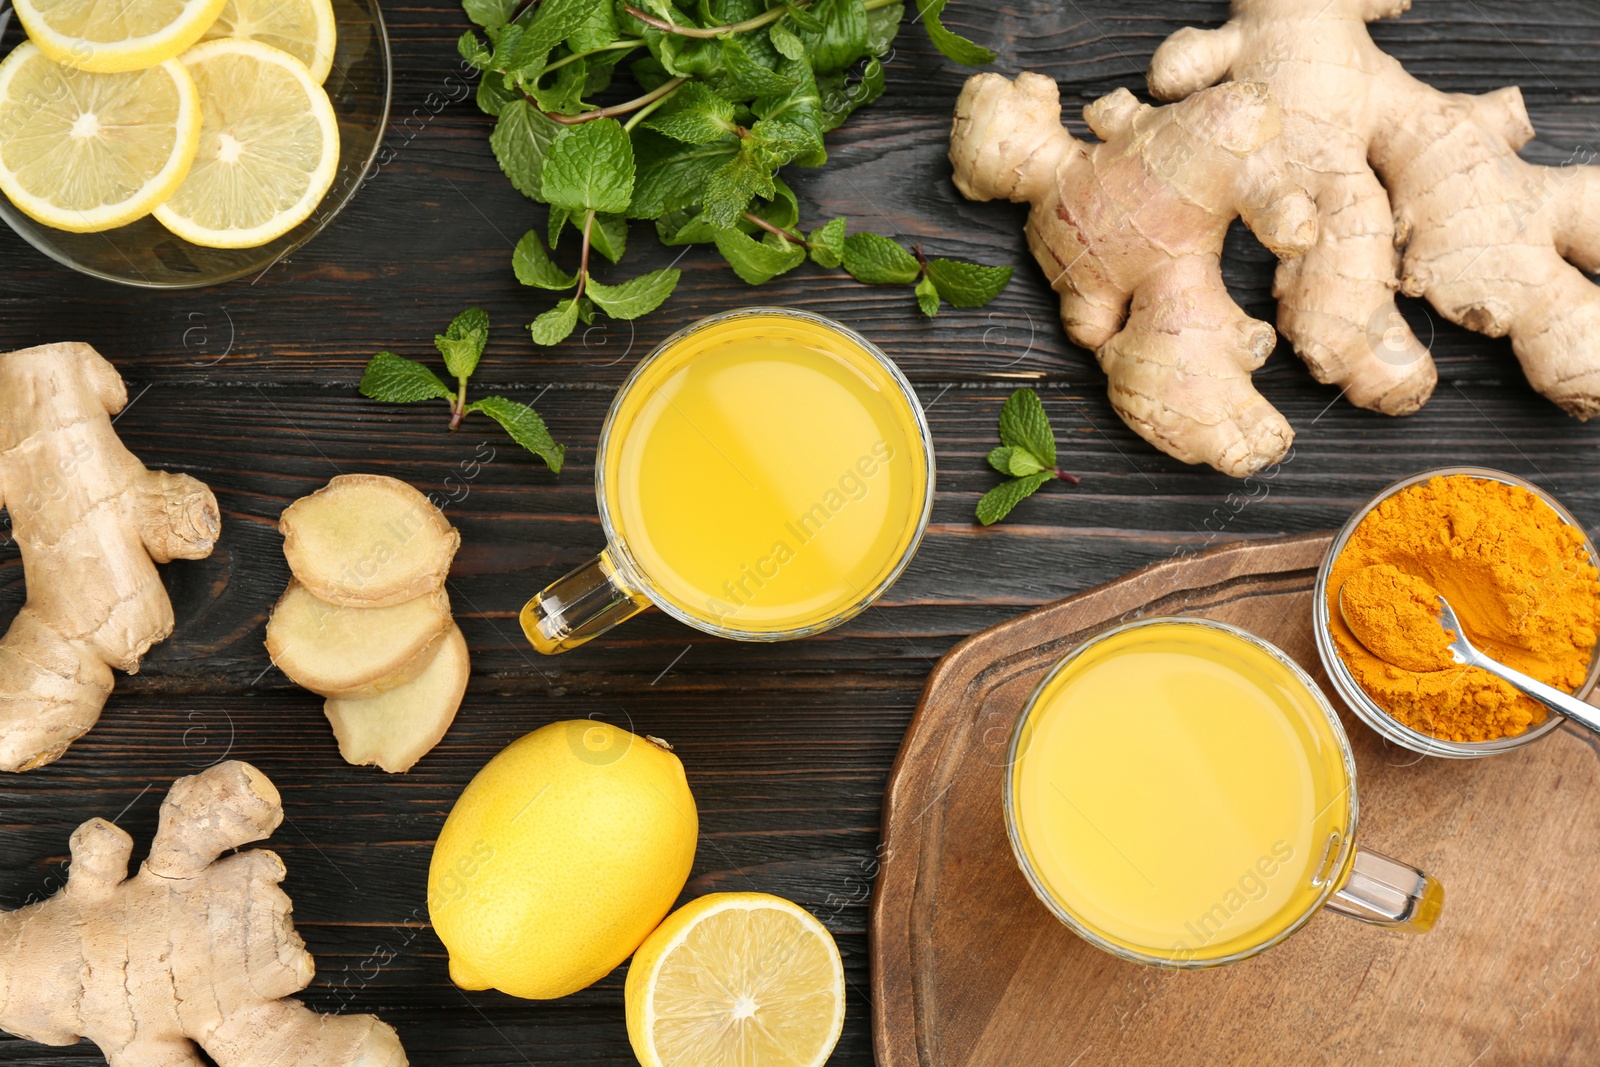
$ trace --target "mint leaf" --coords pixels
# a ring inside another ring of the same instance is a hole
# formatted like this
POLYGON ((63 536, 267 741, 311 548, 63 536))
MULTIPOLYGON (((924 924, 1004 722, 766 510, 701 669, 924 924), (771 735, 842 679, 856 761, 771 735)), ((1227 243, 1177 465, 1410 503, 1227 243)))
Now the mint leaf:
POLYGON ((706 221, 714 227, 731 227, 738 221, 756 196, 771 197, 776 193, 771 165, 762 155, 759 145, 753 138, 746 138, 741 143, 737 154, 709 176, 704 187, 703 211, 706 221))
POLYGON ((587 326, 592 326, 594 322, 596 311, 594 303, 588 296, 584 295, 578 299, 578 319, 587 326))
POLYGON ((843 262, 844 269, 858 280, 868 284, 912 284, 917 280, 921 270, 915 258, 894 240, 872 233, 860 233, 847 237, 844 243, 843 262))
POLYGON ((472 31, 467 31, 462 34, 457 43, 458 52, 463 60, 478 71, 486 70, 492 62, 493 57, 492 53, 472 31))
POLYGON ((769 40, 775 50, 789 60, 799 60, 803 58, 806 52, 805 43, 780 21, 772 24, 769 29, 769 40))
MULTIPOLYGON (((565 128, 556 123, 524 100, 514 99, 504 105, 491 138, 491 145, 502 170, 520 193, 534 200, 542 200, 542 173, 552 141, 565 128)), ((491 81, 496 76, 490 75, 484 81, 491 81)))
POLYGON ((720 41, 724 74, 741 97, 747 97, 784 92, 793 84, 791 79, 770 68, 759 63, 739 37, 728 37, 720 41))
POLYGON ((617 263, 625 252, 628 228, 627 220, 623 215, 605 214, 597 214, 591 229, 591 246, 613 263, 617 263))
POLYGON ((548 53, 586 23, 590 8, 594 6, 594 0, 540 0, 532 22, 528 24, 518 54, 522 67, 536 66, 542 71, 548 53))
POLYGON ((793 154, 793 162, 806 167, 820 166, 826 162, 827 154, 823 139, 826 123, 826 115, 817 83, 808 64, 799 62, 790 65, 795 84, 786 92, 758 97, 751 104, 752 111, 761 119, 779 121, 793 125, 803 131, 806 139, 801 149, 793 154))
POLYGON ((725 139, 734 132, 734 105, 697 82, 688 82, 678 89, 666 106, 641 125, 681 142, 698 145, 711 143, 725 139))
POLYGON ((635 169, 632 147, 628 134, 615 119, 606 118, 563 127, 550 143, 541 178, 542 198, 553 205, 573 211, 627 212, 632 197, 635 169))
POLYGON ((450 338, 443 335, 436 335, 435 344, 443 357, 447 368, 453 377, 459 379, 469 377, 475 366, 488 337, 480 331, 475 332, 464 338, 450 338))
POLYGON ((475 101, 480 110, 489 115, 499 116, 511 101, 522 99, 519 91, 506 87, 503 76, 492 72, 480 78, 475 97, 475 101))
POLYGON ((811 258, 819 265, 830 269, 839 267, 843 261, 846 234, 847 220, 843 217, 837 217, 811 232, 807 237, 811 258))
POLYGON ((435 336, 434 342, 444 359, 447 369, 452 376, 458 379, 468 378, 475 370, 487 342, 489 327, 488 315, 480 308, 472 307, 458 314, 447 329, 445 334, 435 336))
POLYGON ((517 7, 518 0, 463 0, 462 6, 466 14, 475 24, 487 28, 498 28, 506 24, 517 7))
POLYGON ((570 213, 565 209, 552 207, 549 213, 547 238, 550 249, 555 249, 563 229, 570 217, 570 213))
POLYGON ((874 56, 865 64, 860 78, 853 82, 842 72, 820 75, 816 79, 824 110, 823 131, 827 132, 837 128, 857 109, 877 100, 885 91, 885 74, 881 62, 874 56))
POLYGON ((576 277, 562 271, 549 256, 535 231, 529 230, 519 241, 513 254, 513 266, 517 278, 522 285, 551 290, 567 290, 576 284, 576 277))
POLYGON ((616 66, 627 54, 625 50, 613 49, 591 55, 584 61, 588 71, 588 77, 584 91, 585 98, 592 99, 605 91, 614 79, 616 66))
POLYGON ((682 209, 666 213, 656 220, 657 236, 662 243, 668 246, 702 243, 714 243, 718 229, 708 224, 702 214, 693 209, 682 209))
POLYGON ((738 154, 741 140, 731 133, 722 141, 700 146, 687 146, 650 131, 641 131, 635 135, 639 148, 639 166, 634 199, 628 213, 630 217, 656 219, 669 212, 689 207, 700 201, 710 176, 738 154))
POLYGON ((585 61, 579 60, 562 66, 548 85, 541 84, 542 79, 537 79, 527 84, 527 91, 533 96, 538 107, 544 111, 560 114, 576 114, 583 110, 582 100, 587 87, 588 69, 585 61))
MULTIPOLYGON (((799 207, 797 198, 791 188, 780 178, 774 175, 774 192, 772 196, 752 203, 749 209, 750 213, 781 229, 792 229, 797 226, 799 219, 799 207)), ((740 224, 742 228, 749 228, 752 224, 747 221, 740 224)))
POLYGON ((591 279, 586 286, 586 295, 612 318, 626 320, 635 319, 654 310, 671 295, 680 277, 680 272, 675 267, 654 271, 617 285, 604 285, 591 279))
POLYGON ((798 4, 792 4, 788 13, 788 18, 798 30, 810 32, 820 32, 823 28, 823 22, 812 11, 810 7, 798 4))
POLYGON ((476 331, 482 333, 486 338, 490 325, 489 317, 483 309, 476 307, 469 307, 453 318, 444 335, 454 340, 459 340, 476 331))
POLYGON ((814 151, 820 140, 801 125, 777 119, 763 119, 755 122, 750 129, 750 136, 747 143, 751 144, 757 157, 771 170, 775 170, 790 161, 803 152, 814 151))
POLYGON ((434 372, 418 362, 401 357, 387 351, 381 351, 372 358, 365 369, 358 388, 361 395, 379 401, 391 403, 406 403, 435 398, 453 400, 455 394, 434 372))
POLYGON ((989 491, 980 500, 976 509, 976 516, 983 525, 988 526, 1006 517, 1016 505, 1036 491, 1040 487, 1054 475, 1042 473, 1013 479, 1002 483, 989 491))
POLYGON ((894 3, 868 12, 867 50, 874 56, 881 56, 887 53, 899 30, 904 14, 904 3, 894 3))
POLYGON ((542 418, 531 407, 493 395, 467 405, 467 412, 481 411, 499 423, 518 444, 543 459, 552 472, 560 473, 566 448, 553 440, 542 418))
POLYGON ((844 70, 868 55, 869 21, 863 0, 815 0, 809 7, 810 12, 823 23, 822 32, 805 34, 808 55, 815 72, 828 73, 844 70))
POLYGON ((759 285, 794 268, 805 260, 806 253, 804 248, 770 235, 762 241, 757 241, 736 228, 730 227, 716 230, 715 241, 718 249, 741 279, 752 285, 759 285))
POLYGON ((1042 467, 1053 468, 1058 460, 1055 437, 1039 396, 1031 388, 1022 388, 1013 392, 1003 406, 999 419, 999 432, 1002 443, 1017 448, 1023 448, 1039 459, 1042 467))
POLYGON ((575 297, 563 301, 537 317, 529 326, 531 336, 535 343, 548 347, 556 345, 567 338, 576 327, 578 316, 578 301, 575 297))
POLYGON ((924 315, 931 318, 937 316, 940 302, 940 294, 931 278, 925 275, 917 283, 914 290, 919 308, 924 315))
POLYGON ((1010 476, 1025 476, 1046 471, 1045 466, 1028 449, 1012 446, 1000 446, 991 451, 987 458, 990 465, 1003 474, 1010 476))
POLYGON ((971 66, 981 65, 993 62, 996 57, 995 53, 945 28, 939 20, 948 0, 916 0, 920 17, 925 24, 929 39, 944 55, 958 63, 971 66))
MULTIPOLYGON (((614 6, 609 2, 589 3, 582 12, 568 38, 567 45, 576 53, 590 52, 616 42, 620 36, 614 6)), ((616 58, 621 58, 622 53, 619 48, 616 58)))
POLYGON ((1011 267, 989 267, 947 259, 934 259, 928 265, 927 273, 942 299, 959 308, 983 306, 995 298, 1008 284, 1013 272, 1011 267))

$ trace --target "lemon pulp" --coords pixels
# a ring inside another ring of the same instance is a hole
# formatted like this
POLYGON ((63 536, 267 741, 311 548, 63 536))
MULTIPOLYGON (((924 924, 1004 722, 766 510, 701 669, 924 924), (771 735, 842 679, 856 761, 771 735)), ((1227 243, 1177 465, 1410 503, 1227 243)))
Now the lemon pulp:
POLYGON ((18 208, 42 224, 75 232, 96 232, 125 225, 151 212, 183 182, 199 145, 201 123, 200 104, 194 81, 176 60, 143 71, 112 74, 86 72, 57 64, 32 44, 23 43, 0 64, 0 187, 18 208))
POLYGON ((182 60, 198 86, 203 122, 199 149, 189 175, 169 200, 154 212, 160 222, 182 238, 198 245, 229 248, 257 247, 279 237, 309 217, 332 184, 339 158, 339 133, 330 100, 302 63, 287 54, 258 42, 224 39, 196 45, 182 60))
POLYGON ((668 918, 640 949, 628 973, 626 997, 630 1039, 644 1067, 764 1067, 775 1064, 809 1067, 825 1063, 838 1040, 844 1018, 844 981, 839 952, 830 934, 814 917, 789 901, 760 893, 723 893, 701 897, 668 918))
POLYGON ((324 83, 331 70, 337 38, 336 21, 330 0, 226 0, 223 10, 201 40, 229 38, 252 40, 280 49, 304 63, 315 81, 324 83))

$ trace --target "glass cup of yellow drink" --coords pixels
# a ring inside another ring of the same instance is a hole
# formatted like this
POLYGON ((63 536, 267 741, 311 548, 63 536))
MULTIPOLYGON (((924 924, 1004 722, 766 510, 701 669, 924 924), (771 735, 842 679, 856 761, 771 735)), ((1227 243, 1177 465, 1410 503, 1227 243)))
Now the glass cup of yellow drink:
POLYGON ((636 367, 614 400, 601 435, 596 462, 596 490, 607 546, 596 559, 558 580, 527 603, 520 616, 524 631, 538 652, 563 653, 653 605, 697 629, 737 640, 774 641, 816 634, 846 621, 879 597, 909 564, 928 522, 935 477, 933 448, 925 417, 911 386, 892 361, 859 334, 820 316, 790 309, 750 308, 710 317, 670 337, 636 367))
POLYGON ((1004 795, 1005 818, 1016 859, 1037 895, 1059 919, 1092 944, 1127 960, 1169 967, 1200 969, 1257 955, 1295 932, 1323 907, 1378 925, 1418 933, 1431 928, 1443 907, 1443 887, 1421 871, 1355 844, 1358 810, 1354 757, 1339 719, 1317 684, 1282 651, 1237 627, 1198 618, 1152 618, 1114 628, 1077 647, 1044 678, 1021 714, 1011 737, 1004 795))

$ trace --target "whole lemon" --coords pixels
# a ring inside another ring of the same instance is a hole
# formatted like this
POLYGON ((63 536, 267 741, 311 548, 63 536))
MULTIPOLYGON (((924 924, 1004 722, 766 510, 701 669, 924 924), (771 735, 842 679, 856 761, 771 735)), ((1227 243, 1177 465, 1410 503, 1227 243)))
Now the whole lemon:
POLYGON ((428 901, 433 926, 449 952, 450 978, 464 989, 494 988, 525 999, 551 999, 569 995, 601 979, 629 957, 666 916, 690 874, 698 837, 698 814, 681 762, 664 746, 602 722, 579 720, 552 724, 518 739, 489 762, 466 787, 446 821, 431 858, 428 901))

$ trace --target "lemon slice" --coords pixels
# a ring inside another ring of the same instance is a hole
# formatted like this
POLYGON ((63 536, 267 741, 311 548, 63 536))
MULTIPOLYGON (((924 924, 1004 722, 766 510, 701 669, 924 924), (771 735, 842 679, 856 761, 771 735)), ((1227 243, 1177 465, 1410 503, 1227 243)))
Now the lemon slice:
POLYGON ((193 80, 175 59, 144 71, 113 74, 91 73, 58 65, 32 44, 23 43, 0 64, 0 188, 22 212, 45 225, 74 232, 97 232, 125 225, 148 214, 182 184, 199 144, 201 125, 200 101, 193 80))
POLYGON ((336 43, 336 24, 331 0, 225 0, 224 9, 201 40, 229 38, 255 40, 286 52, 303 62, 319 85, 325 82, 331 70, 336 43))
POLYGON ((13 5, 30 39, 50 58, 65 65, 93 72, 122 72, 146 69, 174 58, 196 43, 219 15, 225 0, 51 0, 13 0, 13 5))
POLYGON ((839 1038, 844 1020, 844 977, 838 949, 824 925, 790 901, 760 893, 722 893, 703 896, 671 915, 645 942, 635 956, 626 981, 627 1026, 635 1053, 643 1067, 819 1067, 827 1060, 839 1038))
POLYGON ((248 248, 266 244, 297 226, 311 214, 330 188, 338 166, 340 141, 331 101, 300 61, 260 42, 226 39, 201 43, 184 55, 181 61, 198 86, 203 121, 198 153, 186 179, 169 200, 154 211, 155 217, 177 236, 197 245, 221 248, 248 248))

